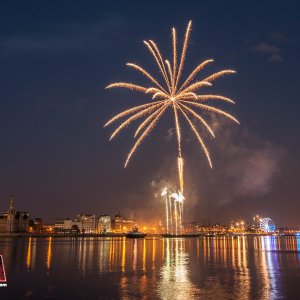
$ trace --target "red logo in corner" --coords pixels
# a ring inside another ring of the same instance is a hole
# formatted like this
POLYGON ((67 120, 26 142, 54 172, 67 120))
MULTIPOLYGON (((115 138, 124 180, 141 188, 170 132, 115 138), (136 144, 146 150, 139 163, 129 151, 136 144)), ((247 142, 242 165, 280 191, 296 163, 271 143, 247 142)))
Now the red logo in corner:
POLYGON ((6 286, 7 279, 6 278, 5 268, 4 263, 3 257, 4 256, 0 255, 0 286, 6 286))

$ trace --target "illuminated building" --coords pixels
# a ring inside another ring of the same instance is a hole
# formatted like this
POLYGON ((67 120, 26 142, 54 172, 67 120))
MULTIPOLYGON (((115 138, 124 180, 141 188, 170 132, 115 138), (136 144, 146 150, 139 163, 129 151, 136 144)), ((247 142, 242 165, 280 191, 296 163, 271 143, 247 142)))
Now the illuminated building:
POLYGON ((78 232, 82 232, 82 222, 75 220, 66 219, 65 221, 64 219, 64 230, 70 230, 80 233, 78 232))
POLYGON ((52 225, 48 225, 44 224, 43 228, 43 232, 46 233, 50 234, 53 233, 54 229, 54 226, 52 225))
POLYGON ((82 223, 82 228, 81 232, 84 233, 95 233, 96 229, 96 217, 95 215, 85 214, 79 214, 81 215, 77 215, 77 221, 82 223))
POLYGON ((67 219, 58 219, 55 224, 54 227, 55 231, 58 233, 77 233, 82 232, 83 227, 82 225, 82 221, 67 219))
POLYGON ((44 228, 44 224, 42 219, 40 218, 35 218, 34 220, 30 220, 29 223, 29 232, 31 232, 42 233, 44 228))
POLYGON ((106 215, 100 215, 98 219, 98 232, 101 233, 111 232, 111 220, 110 216, 106 215))
POLYGON ((115 219, 113 220, 112 221, 112 231, 116 233, 123 233, 128 231, 132 229, 135 223, 133 220, 127 220, 123 219, 120 213, 115 215, 115 219))
POLYGON ((57 230, 61 230, 59 229, 63 230, 64 228, 64 220, 62 219, 57 219, 57 220, 54 225, 54 229, 57 230))
POLYGON ((3 233, 16 233, 25 232, 28 230, 29 224, 29 213, 27 212, 15 211, 14 208, 14 197, 12 194, 10 198, 10 203, 8 212, 0 214, 0 232, 3 233))
POLYGON ((123 218, 121 217, 120 213, 115 215, 115 219, 112 220, 112 228, 114 232, 123 232, 122 229, 123 218))

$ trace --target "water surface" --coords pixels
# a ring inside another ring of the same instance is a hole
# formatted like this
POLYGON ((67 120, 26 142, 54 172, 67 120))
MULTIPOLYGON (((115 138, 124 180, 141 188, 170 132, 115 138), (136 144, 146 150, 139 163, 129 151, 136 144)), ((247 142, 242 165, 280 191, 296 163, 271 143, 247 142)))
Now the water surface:
POLYGON ((3 254, 9 287, 0 289, 0 299, 156 299, 294 299, 300 299, 300 237, 260 237, 240 237, 236 240, 231 237, 207 238, 185 238, 171 239, 155 238, 137 239, 115 238, 39 238, 17 239, 0 239, 0 254, 3 254))

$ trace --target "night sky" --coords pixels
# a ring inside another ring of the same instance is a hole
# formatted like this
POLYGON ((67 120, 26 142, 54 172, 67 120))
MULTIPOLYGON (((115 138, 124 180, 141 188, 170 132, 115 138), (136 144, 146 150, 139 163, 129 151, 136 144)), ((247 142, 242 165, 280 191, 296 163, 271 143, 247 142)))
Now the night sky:
POLYGON ((171 28, 176 26, 181 43, 187 23, 191 19, 193 23, 190 46, 187 53, 185 75, 205 59, 214 58, 215 62, 205 69, 204 75, 226 68, 234 68, 238 73, 218 79, 210 91, 235 99, 236 105, 215 103, 237 117, 242 122, 239 126, 220 117, 206 117, 216 130, 216 140, 211 140, 201 129, 212 156, 214 168, 210 169, 198 144, 187 126, 183 128, 183 156, 185 160, 186 222, 195 220, 205 223, 223 222, 228 223, 231 217, 250 220, 254 214, 271 217, 278 226, 300 226, 300 199, 299 195, 300 171, 299 113, 300 109, 299 60, 300 4, 295 1, 219 1, 5 1, 0 6, 0 144, 0 211, 8 210, 10 192, 14 192, 16 209, 29 211, 32 218, 41 217, 48 222, 53 222, 58 217, 74 217, 77 213, 114 214, 119 211, 124 215, 141 219, 160 218, 164 208, 158 193, 165 184, 172 186, 176 183, 176 166, 177 148, 171 112, 165 116, 150 137, 146 139, 126 169, 123 168, 127 153, 133 143, 134 123, 112 142, 107 142, 113 127, 102 129, 106 120, 126 108, 147 102, 148 98, 141 94, 121 89, 105 90, 107 84, 114 81, 127 81, 148 85, 147 80, 125 66, 126 61, 136 62, 157 75, 155 65, 142 42, 145 38, 156 40, 166 58, 171 58, 171 28))

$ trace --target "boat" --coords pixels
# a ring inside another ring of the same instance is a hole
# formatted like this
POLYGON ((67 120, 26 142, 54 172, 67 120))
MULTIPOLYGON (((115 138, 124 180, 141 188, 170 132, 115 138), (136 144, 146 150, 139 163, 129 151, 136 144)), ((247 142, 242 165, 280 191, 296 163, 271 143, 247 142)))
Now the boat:
POLYGON ((126 237, 129 238, 143 238, 147 235, 146 234, 138 231, 138 228, 136 224, 135 226, 134 226, 132 231, 127 232, 126 237))

